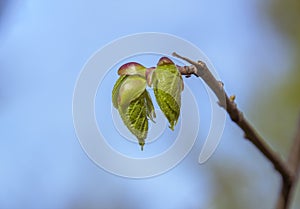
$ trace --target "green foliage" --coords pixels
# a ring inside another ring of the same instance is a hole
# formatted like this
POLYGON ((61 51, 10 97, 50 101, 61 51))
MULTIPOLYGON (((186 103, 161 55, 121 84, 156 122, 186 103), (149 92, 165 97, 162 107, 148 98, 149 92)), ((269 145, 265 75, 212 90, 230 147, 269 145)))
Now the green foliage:
POLYGON ((142 150, 145 143, 145 138, 147 137, 148 127, 148 122, 149 112, 151 112, 151 107, 149 111, 149 106, 148 104, 153 107, 152 101, 150 100, 149 102, 149 97, 145 96, 149 93, 145 90, 139 97, 129 103, 129 105, 125 107, 119 106, 118 110, 121 117, 124 123, 127 127, 137 138, 142 150))
POLYGON ((181 93, 183 89, 183 83, 181 75, 177 69, 175 65, 170 59, 164 57, 158 62, 156 70, 153 73, 153 87, 155 96, 158 104, 161 109, 168 120, 172 131, 178 120, 180 114, 181 98, 181 93))
POLYGON ((159 60, 156 68, 146 68, 138 63, 133 62, 127 63, 120 67, 118 73, 120 76, 116 82, 112 91, 112 101, 113 105, 118 111, 124 123, 131 133, 135 135, 140 145, 142 150, 148 133, 148 118, 154 122, 155 116, 154 108, 151 97, 146 89, 146 85, 153 86, 155 97, 160 108, 168 120, 170 125, 169 127, 173 130, 178 120, 180 114, 181 100, 181 93, 183 89, 183 83, 181 75, 176 66, 169 58, 163 57, 159 60))

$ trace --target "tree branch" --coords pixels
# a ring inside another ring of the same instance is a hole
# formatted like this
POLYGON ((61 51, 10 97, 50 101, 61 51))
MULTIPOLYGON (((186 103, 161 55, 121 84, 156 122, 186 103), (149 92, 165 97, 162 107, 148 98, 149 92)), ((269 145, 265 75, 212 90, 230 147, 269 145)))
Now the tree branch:
POLYGON ((277 209, 287 209, 288 207, 290 193, 292 188, 296 181, 300 164, 300 126, 298 129, 297 137, 296 137, 294 145, 290 155, 288 163, 285 163, 277 153, 273 151, 269 145, 265 141, 257 132, 251 124, 245 118, 242 113, 238 108, 234 100, 235 96, 228 97, 223 87, 223 83, 216 80, 216 79, 209 70, 204 62, 200 61, 196 62, 189 59, 185 57, 181 56, 174 52, 172 55, 185 61, 191 64, 193 66, 178 67, 179 71, 184 75, 188 76, 195 75, 202 78, 203 81, 208 85, 218 98, 220 106, 224 108, 230 116, 231 120, 237 124, 244 132, 244 137, 250 141, 268 160, 272 163, 274 167, 280 174, 282 178, 283 185, 280 198, 278 204, 283 206, 277 207, 277 209))
POLYGON ((299 118, 296 135, 295 136, 287 162, 291 169, 294 175, 290 182, 283 182, 282 185, 280 195, 278 199, 277 205, 276 208, 279 209, 284 209, 289 208, 291 200, 291 197, 297 183, 299 177, 300 157, 300 116, 299 118))

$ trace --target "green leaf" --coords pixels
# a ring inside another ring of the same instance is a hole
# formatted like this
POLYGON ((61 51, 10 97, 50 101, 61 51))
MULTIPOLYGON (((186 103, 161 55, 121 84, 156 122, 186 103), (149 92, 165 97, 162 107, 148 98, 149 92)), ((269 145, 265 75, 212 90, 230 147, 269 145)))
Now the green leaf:
POLYGON ((183 83, 181 75, 176 66, 170 59, 166 57, 162 57, 158 62, 156 70, 154 70, 152 80, 154 92, 157 102, 160 108, 168 120, 170 125, 169 127, 174 131, 174 127, 177 123, 180 114, 181 100, 181 93, 183 89, 183 83))
POLYGON ((119 77, 114 86, 112 92, 112 102, 114 107, 117 108, 118 108, 118 103, 119 89, 123 81, 127 76, 125 75, 123 75, 119 77))
POLYGON ((112 91, 112 102, 114 106, 118 110, 123 122, 130 132, 135 135, 138 140, 142 150, 147 136, 148 130, 148 119, 154 121, 155 115, 154 107, 150 96, 146 89, 146 78, 145 76, 146 68, 141 65, 137 63, 127 63, 120 68, 118 72, 120 75, 119 79, 116 82, 112 91))
POLYGON ((139 97, 144 91, 146 87, 146 79, 138 75, 133 75, 125 78, 122 82, 119 88, 118 97, 118 105, 126 108, 129 104, 132 101, 139 97))
POLYGON ((168 120, 170 125, 170 127, 173 131, 180 115, 181 99, 181 93, 183 89, 183 83, 181 75, 176 66, 168 57, 162 57, 159 61, 156 68, 146 68, 138 63, 132 62, 124 64, 118 71, 119 77, 114 86, 112 93, 112 100, 114 107, 118 109, 120 115, 125 125, 131 133, 135 135, 142 149, 143 149, 148 132, 148 120, 151 119, 154 123, 154 118, 156 117, 153 104, 150 95, 146 89, 146 85, 153 86, 155 97, 160 108, 168 120))
POLYGON ((151 99, 148 94, 148 93, 145 89, 144 91, 139 97, 132 101, 130 103, 128 107, 124 108, 120 105, 118 109, 121 117, 124 123, 130 131, 130 132, 136 136, 140 145, 142 150, 145 143, 145 139, 146 139, 148 131, 148 117, 153 117, 153 112, 154 114, 154 118, 155 116, 153 105, 151 99))

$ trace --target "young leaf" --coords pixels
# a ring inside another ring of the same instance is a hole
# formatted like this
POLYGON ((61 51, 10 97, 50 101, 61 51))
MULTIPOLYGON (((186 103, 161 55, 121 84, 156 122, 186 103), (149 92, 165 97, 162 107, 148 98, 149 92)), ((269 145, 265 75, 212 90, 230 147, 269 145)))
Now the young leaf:
POLYGON ((173 130, 178 120, 180 114, 181 100, 181 93, 183 89, 183 83, 181 75, 176 66, 170 59, 166 57, 162 57, 158 62, 156 70, 154 70, 152 80, 154 92, 157 102, 160 108, 168 120, 170 125, 169 127, 173 130))
POLYGON ((113 89, 112 94, 112 100, 114 107, 118 109, 120 115, 124 123, 131 133, 135 135, 137 138, 142 150, 147 136, 148 130, 148 120, 149 118, 153 121, 155 117, 154 107, 150 96, 146 89, 146 80, 145 76, 146 68, 141 65, 137 63, 127 63, 120 68, 118 72, 120 76, 116 82, 113 89))
POLYGON ((118 97, 118 105, 123 107, 127 107, 131 101, 132 101, 139 97, 144 91, 146 87, 146 80, 140 76, 138 75, 133 75, 125 78, 119 88, 118 97))
MULTIPOLYGON (((127 108, 123 108, 120 106, 118 110, 123 121, 132 134, 134 134, 137 138, 142 150, 145 143, 145 140, 147 136, 148 130, 148 119, 147 115, 149 111, 148 109, 147 102, 148 102, 146 97, 147 93, 146 89, 139 97, 134 100, 130 102, 129 106, 127 108)), ((151 105, 152 105, 151 99, 150 101, 151 105)))
POLYGON ((114 107, 117 108, 118 108, 118 103, 119 89, 123 81, 127 76, 125 75, 123 75, 119 77, 114 86, 112 92, 112 102, 114 107))

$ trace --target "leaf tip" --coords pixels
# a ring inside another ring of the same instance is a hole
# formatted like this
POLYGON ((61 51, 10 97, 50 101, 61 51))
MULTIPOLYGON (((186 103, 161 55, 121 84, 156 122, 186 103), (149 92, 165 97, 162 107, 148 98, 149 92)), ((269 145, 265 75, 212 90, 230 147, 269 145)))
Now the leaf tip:
POLYGON ((145 142, 141 142, 140 140, 139 144, 141 148, 141 151, 145 150, 144 149, 145 142))
POLYGON ((174 130, 174 129, 177 123, 177 121, 174 121, 170 123, 169 127, 173 132, 174 130))

